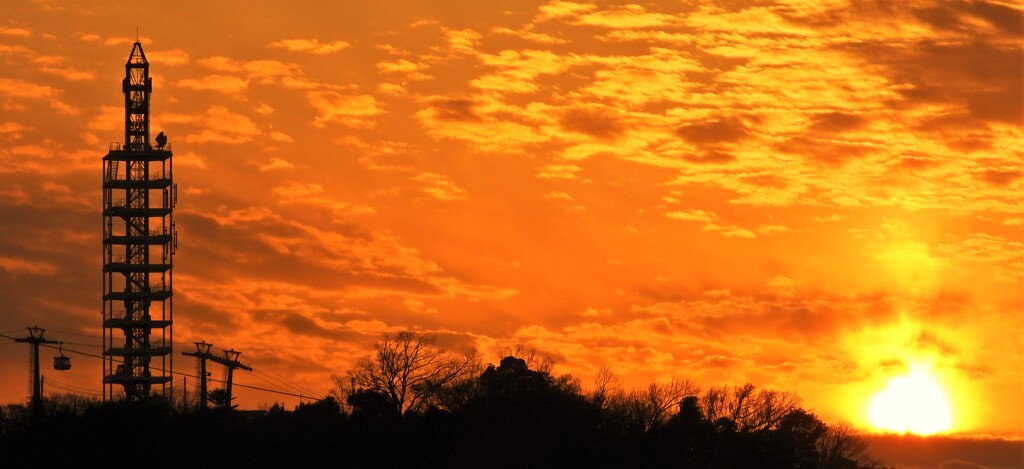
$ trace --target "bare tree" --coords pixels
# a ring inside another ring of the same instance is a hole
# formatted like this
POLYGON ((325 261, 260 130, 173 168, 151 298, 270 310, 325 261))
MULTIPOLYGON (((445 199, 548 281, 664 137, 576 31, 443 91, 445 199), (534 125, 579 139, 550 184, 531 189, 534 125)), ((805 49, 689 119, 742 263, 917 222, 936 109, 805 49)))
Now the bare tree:
POLYGON ((738 430, 745 431, 752 431, 775 428, 788 413, 799 408, 800 400, 795 394, 764 389, 758 391, 753 384, 748 383, 742 386, 713 388, 708 389, 701 398, 702 410, 706 419, 712 422, 724 418, 735 423, 738 430))
POLYGON ((828 424, 826 430, 816 442, 819 458, 819 468, 838 469, 849 466, 849 461, 858 461, 862 459, 867 445, 853 426, 845 422, 828 424))
POLYGON ((594 390, 591 397, 592 402, 599 407, 603 409, 611 396, 621 389, 620 379, 607 365, 603 365, 598 371, 594 379, 594 390))
POLYGON ((529 370, 545 374, 551 377, 552 381, 552 385, 556 388, 566 392, 578 394, 582 392, 582 387, 579 378, 569 373, 560 374, 556 374, 554 370, 555 361, 553 357, 544 353, 539 352, 534 348, 529 348, 518 342, 517 344, 505 346, 500 354, 501 358, 512 357, 523 360, 529 370))
POLYGON ((531 347, 529 348, 520 343, 512 345, 508 345, 503 348, 500 354, 502 358, 510 356, 524 360, 528 368, 531 370, 543 373, 553 374, 554 360, 551 356, 542 353, 538 353, 536 349, 531 347))
POLYGON ((666 383, 655 383, 644 388, 631 390, 627 392, 619 391, 612 392, 607 398, 606 410, 618 420, 630 428, 637 428, 647 432, 657 424, 662 423, 674 415, 685 398, 699 394, 699 387, 690 381, 674 379, 666 383))
POLYGON ((374 355, 359 360, 353 370, 349 371, 346 377, 334 377, 343 394, 347 388, 374 391, 384 396, 398 414, 408 411, 421 411, 432 405, 442 404, 437 398, 444 389, 468 378, 479 369, 479 363, 474 350, 458 354, 448 352, 438 347, 432 337, 405 331, 393 336, 385 335, 382 341, 375 344, 374 355))
POLYGON ((673 379, 666 383, 653 383, 647 387, 644 399, 649 410, 650 419, 644 427, 649 430, 654 424, 663 422, 672 416, 678 409, 683 400, 688 396, 696 395, 699 391, 699 387, 689 380, 681 380, 673 379))

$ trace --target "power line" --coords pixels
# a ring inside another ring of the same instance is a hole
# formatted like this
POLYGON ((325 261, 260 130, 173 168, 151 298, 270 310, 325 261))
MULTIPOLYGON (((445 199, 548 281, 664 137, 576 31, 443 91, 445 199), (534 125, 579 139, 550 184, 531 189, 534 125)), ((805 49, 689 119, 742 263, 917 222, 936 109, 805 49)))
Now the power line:
MULTIPOLYGON (((62 344, 75 345, 101 348, 103 345, 90 344, 62 341, 57 341, 62 344)), ((4 334, 0 334, 0 337, 7 338, 7 339, 16 340, 16 338, 4 334)), ((49 347, 52 348, 54 347, 49 347)))
POLYGON ((26 328, 23 327, 21 328, 10 330, 4 331, 0 331, 0 334, 7 334, 22 331, 26 328))
POLYGON ((60 341, 63 343, 61 344, 71 345, 75 345, 91 347, 102 348, 102 346, 103 345, 78 343, 74 342, 60 341))
MULTIPOLYGON (((277 390, 256 386, 241 384, 237 383, 233 383, 234 386, 266 392, 290 396, 299 398, 301 403, 302 398, 314 399, 319 395, 314 392, 309 394, 297 393, 277 390)), ((93 358, 97 358, 103 360, 105 357, 98 355, 92 354, 71 349, 62 349, 63 351, 93 358)), ((172 374, 199 379, 199 377, 195 375, 183 372, 171 371, 172 374)), ((223 383, 227 381, 212 378, 208 378, 209 381, 223 383)), ((0 333, 0 337, 14 340, 15 338, 0 333)), ((57 347, 50 345, 43 344, 43 346, 52 349, 57 347)), ((165 372, 166 370, 158 368, 153 369, 165 372)), ((123 363, 122 360, 117 362, 123 363)))
POLYGON ((103 393, 100 391, 93 390, 75 385, 58 381, 51 378, 46 379, 46 385, 51 385, 55 384, 61 386, 74 389, 80 391, 84 393, 101 395, 103 393))
POLYGON ((272 372, 266 371, 255 370, 253 375, 262 375, 259 378, 274 385, 302 393, 308 393, 316 396, 317 392, 280 376, 279 375, 275 376, 272 372))
MULTIPOLYGON (((284 382, 289 383, 294 387, 298 389, 303 392, 309 392, 314 395, 318 393, 315 391, 298 383, 293 381, 286 377, 275 373, 260 364, 260 368, 262 372, 272 376, 273 377, 275 376, 284 382)), ((253 363, 257 362, 249 358, 248 360, 253 363)))
MULTIPOLYGON (((317 398, 317 394, 309 395, 289 392, 265 388, 256 386, 234 383, 233 386, 251 389, 266 392, 297 397, 301 400, 304 398, 311 399, 317 398)), ((62 349, 66 352, 73 353, 93 358, 104 359, 102 356, 74 350, 70 349, 62 349)), ((188 374, 183 372, 171 371, 172 374, 199 379, 197 375, 188 374)), ((222 383, 226 383, 226 381, 212 378, 206 378, 210 381, 222 383)), ((53 349, 57 347, 47 345, 42 346, 53 349)), ((163 369, 154 367, 153 370, 168 371, 163 369)))
POLYGON ((97 336, 90 334, 81 333, 62 330, 54 329, 48 329, 48 330, 59 333, 64 334, 73 335, 91 338, 102 340, 102 336, 97 336))
MULTIPOLYGON (((264 382, 265 383, 269 384, 271 386, 281 386, 281 383, 276 382, 272 381, 265 377, 259 375, 254 372, 252 375, 255 378, 264 382)), ((296 390, 294 389, 290 389, 290 390, 294 392, 296 390)), ((288 389, 286 386, 285 389, 288 389)), ((301 392, 298 394, 302 394, 301 392)))
POLYGON ((72 393, 93 397, 98 397, 102 396, 102 392, 87 389, 50 379, 46 380, 46 387, 52 387, 72 393))

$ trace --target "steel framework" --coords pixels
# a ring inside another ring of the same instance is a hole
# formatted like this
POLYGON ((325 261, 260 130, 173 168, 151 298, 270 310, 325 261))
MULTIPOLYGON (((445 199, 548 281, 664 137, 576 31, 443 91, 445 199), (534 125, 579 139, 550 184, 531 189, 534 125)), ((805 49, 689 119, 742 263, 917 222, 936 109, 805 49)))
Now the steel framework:
POLYGON ((58 344, 58 341, 45 339, 44 334, 45 330, 36 326, 28 328, 29 333, 28 337, 14 339, 15 342, 27 343, 31 345, 30 352, 30 373, 31 407, 34 415, 38 415, 42 407, 42 386, 40 376, 39 344, 58 344))
POLYGON ((242 353, 233 349, 224 350, 224 357, 219 357, 211 352, 212 344, 201 342, 195 342, 196 352, 182 352, 182 355, 195 357, 197 361, 197 374, 200 380, 199 384, 200 410, 207 410, 210 399, 210 393, 207 387, 207 383, 209 375, 206 364, 207 360, 223 365, 226 370, 225 406, 230 409, 234 407, 231 404, 232 399, 233 373, 235 369, 241 369, 252 372, 252 368, 242 363, 237 359, 242 353))
POLYGON ((164 395, 172 378, 173 360, 172 257, 176 249, 177 237, 172 212, 178 194, 172 176, 172 152, 162 135, 157 137, 157 147, 150 145, 150 97, 152 86, 147 59, 140 43, 135 42, 127 62, 122 87, 125 100, 125 143, 113 143, 103 161, 103 259, 104 399, 113 399, 115 386, 121 386, 127 400, 141 400, 157 392, 164 395))

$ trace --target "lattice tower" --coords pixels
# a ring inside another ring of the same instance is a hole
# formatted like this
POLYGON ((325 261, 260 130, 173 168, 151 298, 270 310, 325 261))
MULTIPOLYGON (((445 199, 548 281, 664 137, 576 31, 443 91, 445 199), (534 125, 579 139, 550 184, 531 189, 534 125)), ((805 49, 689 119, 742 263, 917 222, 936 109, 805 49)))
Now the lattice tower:
POLYGON ((148 62, 140 42, 135 42, 125 67, 125 77, 122 82, 125 104, 125 128, 124 143, 113 143, 103 161, 103 263, 104 399, 114 398, 115 386, 121 386, 126 399, 136 400, 167 391, 172 374, 173 305, 172 296, 172 257, 176 249, 177 235, 173 219, 173 210, 177 196, 177 186, 173 183, 171 146, 158 137, 156 148, 150 144, 150 98, 152 86, 148 62))

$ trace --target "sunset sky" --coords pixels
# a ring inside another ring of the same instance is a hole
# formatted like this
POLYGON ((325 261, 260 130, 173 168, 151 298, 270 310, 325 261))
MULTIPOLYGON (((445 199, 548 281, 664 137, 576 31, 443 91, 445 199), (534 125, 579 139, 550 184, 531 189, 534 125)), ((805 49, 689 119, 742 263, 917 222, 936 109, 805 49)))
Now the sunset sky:
MULTIPOLYGON (((1024 7, 1019 1, 691 0, 657 2, 469 1, 304 2, 300 9, 266 1, 36 2, 0 3, 0 333, 19 334, 35 323, 76 350, 98 354, 101 334, 101 160, 111 142, 124 140, 121 77, 137 32, 151 64, 153 133, 164 131, 173 145, 179 242, 174 268, 175 371, 193 372, 193 363, 178 353, 198 339, 237 349, 256 367, 322 394, 385 333, 412 330, 431 333, 451 348, 476 347, 492 363, 504 347, 518 343, 555 357, 558 371, 577 374, 586 388, 605 364, 629 387, 677 377, 706 386, 747 383, 800 394, 805 405, 826 420, 846 420, 867 429, 870 400, 894 377, 927 368, 947 394, 955 433, 1024 435, 1024 7)), ((0 346, 0 403, 26 399, 26 346, 5 341, 0 346)), ((100 360, 73 355, 74 369, 62 374, 45 368, 47 379, 99 393, 100 360)), ((238 389, 242 408, 297 399, 238 389)), ((271 387, 262 377, 239 371, 237 383, 271 387)))

